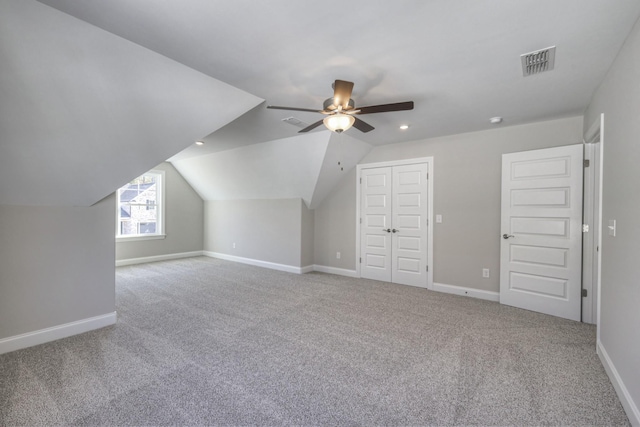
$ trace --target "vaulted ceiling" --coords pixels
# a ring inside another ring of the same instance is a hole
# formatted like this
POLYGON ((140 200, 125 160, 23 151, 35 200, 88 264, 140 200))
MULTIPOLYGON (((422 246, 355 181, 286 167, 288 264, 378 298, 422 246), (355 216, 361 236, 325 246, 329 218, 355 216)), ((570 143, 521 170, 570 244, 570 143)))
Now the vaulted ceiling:
MULTIPOLYGON (((362 116, 377 129, 366 134, 350 129, 344 135, 372 146, 487 129, 492 115, 505 117, 501 127, 581 114, 640 14, 638 0, 476 0, 305 2, 290 0, 181 1, 133 0, 2 0, 0 14, 0 108, 1 116, 0 203, 53 203, 52 198, 75 204, 86 204, 169 156, 206 198, 225 197, 222 190, 204 190, 220 183, 220 177, 203 172, 231 157, 226 151, 244 149, 234 160, 239 165, 270 147, 284 157, 299 153, 298 161, 312 170, 331 156, 330 134, 321 128, 306 136, 296 136, 299 129, 281 120, 291 115, 308 124, 322 118, 315 113, 266 110, 265 104, 318 108, 333 93, 330 85, 336 78, 353 81, 356 106, 414 100, 415 110, 362 116), (555 69, 538 75, 522 77, 520 54, 557 45, 555 69), (92 171, 112 176, 68 197, 54 189, 76 183, 78 176, 91 176, 92 171), (2 183, 15 176, 29 184, 30 191, 15 191, 2 183), (313 159, 292 141, 311 147, 326 146, 313 159), (40 169, 55 178, 50 185, 34 178, 40 169), (196 138, 206 141, 203 147, 191 145, 196 138), (404 132, 397 128, 403 122, 411 126, 404 132), (204 173, 185 172, 187 165, 204 173)), ((311 204, 310 188, 325 188, 321 172, 313 186, 295 192, 311 204)), ((293 189, 283 187, 281 192, 264 192, 272 197, 283 196, 293 189)), ((278 182, 281 171, 267 174, 264 179, 278 182)), ((300 182, 300 176, 293 176, 287 182, 300 182)))
POLYGON ((131 179, 156 165, 192 143, 194 139, 207 135, 261 102, 260 98, 240 90, 150 50, 44 5, 32 1, 2 0, 0 4, 0 204, 88 206, 100 200, 131 179))
MULTIPOLYGON (((279 0, 264 1, 246 0, 224 1, 198 0, 175 1, 139 0, 41 0, 48 4, 265 100, 270 104, 317 108, 332 94, 331 83, 336 79, 353 81, 356 104, 361 106, 396 101, 415 100, 415 111, 366 116, 376 130, 365 135, 352 131, 354 137, 374 145, 487 129, 491 116, 503 116, 507 125, 581 114, 640 13, 640 3, 636 0, 406 0, 388 1, 355 0, 338 2, 279 0), (552 73, 524 78, 521 71, 520 54, 557 45, 556 67, 552 73), (405 121, 412 126, 408 132, 400 133, 397 126, 405 121)), ((244 125, 248 132, 261 130, 269 140, 293 136, 297 130, 279 121, 288 115, 295 115, 309 123, 318 119, 318 115, 263 110, 244 125)))
POLYGON ((315 209, 341 179, 371 150, 372 146, 347 135, 324 131, 256 144, 204 155, 183 158, 179 155, 172 159, 173 164, 204 200, 301 198, 310 209, 315 209))

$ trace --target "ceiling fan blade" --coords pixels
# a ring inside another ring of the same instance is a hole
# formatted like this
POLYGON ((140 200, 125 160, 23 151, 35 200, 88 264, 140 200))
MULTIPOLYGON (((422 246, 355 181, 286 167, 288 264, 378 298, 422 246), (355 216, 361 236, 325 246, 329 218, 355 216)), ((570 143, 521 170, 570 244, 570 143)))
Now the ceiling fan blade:
POLYGON ((374 127, 354 116, 355 120, 353 127, 354 127, 364 133, 368 132, 375 129, 374 127))
POLYGON ((351 98, 352 90, 355 83, 341 80, 335 80, 334 87, 334 103, 336 107, 342 106, 342 109, 345 110, 349 107, 349 101, 351 98))
POLYGON ((314 129, 322 124, 324 119, 318 121, 299 131, 298 133, 305 133, 310 131, 314 129))
POLYGON ((361 111, 356 114, 368 114, 377 113, 398 111, 411 110, 414 108, 414 101, 409 101, 405 102, 396 103, 388 104, 384 104, 372 106, 362 107, 357 108, 361 111))
POLYGON ((298 108, 294 107, 274 106, 269 105, 265 108, 272 109, 286 110, 295 111, 299 111, 312 112, 321 113, 322 111, 323 110, 312 109, 298 108))

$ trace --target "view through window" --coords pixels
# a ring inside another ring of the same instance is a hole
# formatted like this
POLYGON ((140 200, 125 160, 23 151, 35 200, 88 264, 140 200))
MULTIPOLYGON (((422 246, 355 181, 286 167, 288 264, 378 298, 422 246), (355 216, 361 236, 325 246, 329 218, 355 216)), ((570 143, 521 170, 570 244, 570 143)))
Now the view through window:
POLYGON ((117 191, 117 225, 116 236, 120 237, 133 236, 144 236, 161 235, 163 231, 162 222, 162 185, 163 173, 151 171, 131 181, 117 191))

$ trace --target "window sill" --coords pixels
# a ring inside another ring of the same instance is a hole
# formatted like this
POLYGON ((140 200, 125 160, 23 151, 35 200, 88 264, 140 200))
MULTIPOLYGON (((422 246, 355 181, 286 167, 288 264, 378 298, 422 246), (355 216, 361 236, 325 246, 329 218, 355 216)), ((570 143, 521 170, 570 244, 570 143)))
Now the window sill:
POLYGON ((122 236, 116 236, 116 242, 128 242, 135 241, 152 240, 156 240, 165 239, 167 235, 163 234, 156 234, 152 235, 144 235, 122 236))

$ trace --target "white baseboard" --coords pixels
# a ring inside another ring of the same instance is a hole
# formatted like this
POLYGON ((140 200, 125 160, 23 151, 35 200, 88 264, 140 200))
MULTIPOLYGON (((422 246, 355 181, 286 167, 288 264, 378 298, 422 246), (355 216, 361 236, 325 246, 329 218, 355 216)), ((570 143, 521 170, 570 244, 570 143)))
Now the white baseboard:
POLYGON ((208 251, 204 251, 203 255, 214 258, 237 262, 260 267, 297 274, 303 274, 312 271, 313 266, 298 267, 294 266, 247 258, 226 254, 208 251))
POLYGON ((185 258, 201 256, 203 255, 203 251, 191 251, 193 252, 176 253, 145 257, 125 259, 121 260, 116 260, 115 267, 146 263, 169 260, 185 258))
POLYGON ((31 332, 6 338, 0 340, 0 354, 6 353, 53 341, 115 324, 117 319, 117 314, 114 310, 114 312, 52 327, 31 332))
POLYGON ((333 267, 320 265, 313 265, 313 271, 316 271, 326 273, 339 275, 348 277, 352 277, 357 278, 358 276, 356 270, 351 270, 333 267))
POLYGON ((309 266, 302 267, 301 270, 301 274, 305 274, 314 271, 314 265, 307 265, 309 266))
POLYGON ((465 287, 445 284, 439 283, 433 283, 433 290, 435 291, 459 295, 472 297, 480 299, 492 301, 499 302, 499 293, 497 292, 481 290, 465 287))
POLYGON ((613 363, 600 340, 597 343, 597 353, 619 398, 629 420, 632 426, 640 426, 640 411, 637 405, 633 400, 630 394, 613 363))

